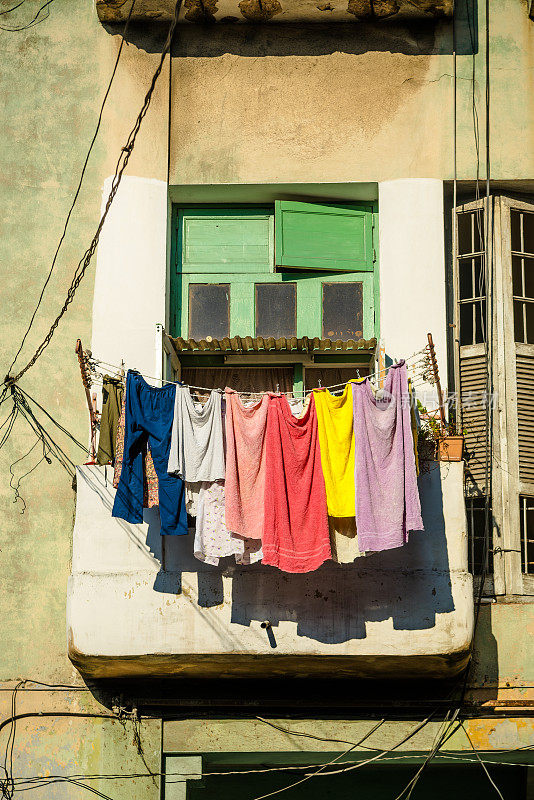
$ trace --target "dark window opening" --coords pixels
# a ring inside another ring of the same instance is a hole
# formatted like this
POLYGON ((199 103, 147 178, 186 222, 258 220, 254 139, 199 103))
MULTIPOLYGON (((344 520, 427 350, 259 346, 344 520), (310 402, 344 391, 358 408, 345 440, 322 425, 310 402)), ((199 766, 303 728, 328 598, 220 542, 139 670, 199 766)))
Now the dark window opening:
POLYGON ((344 282, 342 283, 323 283, 322 306, 322 334, 323 338, 338 340, 360 339, 363 335, 363 284, 359 282, 350 283, 344 282))
POLYGON ((230 306, 230 284, 189 284, 189 337, 197 340, 209 337, 220 339, 229 336, 230 306))
MULTIPOLYGON (((228 385, 237 391, 254 394, 269 391, 273 392, 278 391, 291 393, 293 389, 294 373, 293 367, 281 366, 266 367, 246 366, 210 367, 195 366, 193 367, 183 367, 181 375, 181 380, 188 385, 204 387, 208 389, 223 389, 228 385)), ((205 399, 205 392, 197 392, 199 399, 205 399)))
POLYGON ((256 283, 255 288, 255 335, 265 338, 270 337, 278 338, 296 336, 296 283, 256 283))
POLYGON ((469 571, 475 576, 483 574, 485 564, 485 569, 488 573, 493 571, 492 532, 492 519, 491 502, 489 509, 489 530, 486 534, 486 506, 484 497, 472 497, 466 499, 467 524, 468 532, 468 557, 469 571))
POLYGON ((511 247, 513 252, 517 253, 534 255, 534 213, 530 212, 524 212, 517 210, 511 210, 511 247))
POLYGON ((340 391, 344 390, 344 384, 351 380, 366 377, 369 373, 369 367, 367 366, 347 367, 342 366, 336 367, 314 367, 305 369, 305 385, 306 391, 319 387, 334 387, 335 392, 338 387, 340 391))
POLYGON ((521 548, 521 569, 523 574, 534 574, 534 497, 524 496, 520 496, 520 526, 521 548))
POLYGON ((534 344, 534 258, 512 254, 512 277, 514 312, 514 337, 516 342, 534 344))
POLYGON ((458 255, 465 255, 477 253, 481 253, 485 250, 484 243, 484 212, 482 208, 472 211, 459 213, 457 217, 458 255))
POLYGON ((460 304, 460 345, 470 345, 485 342, 486 308, 486 301, 483 299, 477 301, 460 304))
POLYGON ((458 225, 458 289, 459 311, 459 333, 460 345, 471 345, 485 342, 486 312, 486 298, 484 248, 484 216, 482 208, 468 212, 463 212, 457 215, 458 225))

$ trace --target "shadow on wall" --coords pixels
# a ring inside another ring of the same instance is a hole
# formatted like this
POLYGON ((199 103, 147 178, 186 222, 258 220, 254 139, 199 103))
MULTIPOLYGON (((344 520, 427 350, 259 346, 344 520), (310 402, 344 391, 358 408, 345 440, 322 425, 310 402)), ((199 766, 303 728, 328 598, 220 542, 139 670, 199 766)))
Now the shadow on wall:
MULTIPOLYGON (((233 559, 223 559, 218 567, 204 565, 193 557, 193 534, 186 537, 165 537, 165 570, 161 570, 154 583, 154 591, 176 594, 182 590, 182 572, 196 573, 198 581, 198 605, 205 608, 221 605, 224 601, 223 575, 232 576, 231 622, 244 626, 268 620, 271 624, 271 646, 276 647, 276 627, 282 620, 297 623, 297 634, 324 643, 333 644, 367 637, 367 623, 392 619, 393 628, 399 630, 420 630, 435 627, 436 614, 452 612, 455 608, 452 597, 439 468, 434 468, 419 478, 425 532, 412 533, 406 547, 362 557, 350 564, 339 565, 329 561, 313 573, 290 575, 262 565, 239 567, 233 564, 233 559)), ((147 544, 155 555, 162 550, 158 525, 149 525, 147 544)))
MULTIPOLYGON (((320 56, 334 53, 359 54, 371 52, 388 52, 409 55, 445 55, 453 53, 453 28, 451 20, 430 19, 401 24, 393 19, 378 22, 367 22, 295 25, 275 24, 226 25, 220 24, 179 24, 173 47, 173 57, 216 57, 228 53, 245 57, 278 56, 320 56)), ((478 52, 478 0, 459 0, 456 4, 456 50, 459 56, 478 52)), ((127 41, 149 53, 160 52, 168 29, 152 24, 131 24, 127 41)), ((111 34, 122 33, 122 26, 104 25, 111 34)))

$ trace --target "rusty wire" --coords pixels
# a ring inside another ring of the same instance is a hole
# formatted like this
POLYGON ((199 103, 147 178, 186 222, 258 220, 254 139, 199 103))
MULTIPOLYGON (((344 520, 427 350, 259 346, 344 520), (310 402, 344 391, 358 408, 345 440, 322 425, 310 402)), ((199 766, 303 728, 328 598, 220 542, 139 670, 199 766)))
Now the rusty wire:
POLYGON ((161 55, 159 63, 155 71, 141 108, 125 145, 122 149, 117 162, 110 192, 96 231, 90 244, 77 266, 63 306, 50 328, 47 334, 25 367, 14 376, 7 375, 4 380, 4 385, 9 386, 19 381, 22 376, 33 366, 49 344, 62 318, 73 300, 77 290, 90 264, 99 242, 101 232, 116 195, 135 145, 136 139, 151 102, 154 90, 162 70, 165 58, 169 52, 172 44, 181 6, 181 0, 177 0, 174 14, 161 55))

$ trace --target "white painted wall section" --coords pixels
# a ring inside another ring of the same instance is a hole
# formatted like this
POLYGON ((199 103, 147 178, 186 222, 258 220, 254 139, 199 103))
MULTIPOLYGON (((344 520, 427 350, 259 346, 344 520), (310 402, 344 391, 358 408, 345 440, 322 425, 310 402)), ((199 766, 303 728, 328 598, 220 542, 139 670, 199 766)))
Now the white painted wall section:
POLYGON ((473 630, 473 590, 467 562, 467 543, 462 462, 434 464, 420 476, 421 503, 425 531, 412 533, 405 547, 356 559, 351 565, 328 562, 315 572, 292 576, 261 564, 240 568, 225 558, 217 568, 200 562, 193 555, 193 535, 161 537, 157 509, 146 510, 144 524, 134 525, 110 516, 114 495, 110 468, 86 466, 77 469, 77 504, 73 540, 72 573, 69 580, 67 617, 70 656, 81 671, 99 678, 128 675, 223 674, 329 674, 333 664, 323 665, 324 657, 337 657, 336 670, 369 677, 444 676, 456 672, 468 656, 473 630), (273 641, 261 627, 262 620, 271 620, 273 641), (165 568, 162 564, 162 538, 165 542, 165 568), (300 658, 313 659, 303 666, 300 658))
MULTIPOLYGON (((167 258, 167 219, 168 215, 167 186, 164 181, 134 177, 124 177, 103 229, 98 250, 93 307, 92 350, 94 357, 118 365, 124 358, 127 368, 135 368, 148 375, 155 375, 155 323, 165 323, 167 258)), ((103 207, 107 199, 111 186, 111 177, 105 180, 103 192, 103 207)))
MULTIPOLYGON (((444 228, 443 181, 436 179, 419 178, 379 182, 380 309, 380 329, 387 356, 395 359, 406 358, 425 345, 428 331, 433 334, 442 387, 445 391, 447 384, 447 366, 444 228)), ((417 391, 421 398, 434 394, 431 386, 425 384, 417 391)))

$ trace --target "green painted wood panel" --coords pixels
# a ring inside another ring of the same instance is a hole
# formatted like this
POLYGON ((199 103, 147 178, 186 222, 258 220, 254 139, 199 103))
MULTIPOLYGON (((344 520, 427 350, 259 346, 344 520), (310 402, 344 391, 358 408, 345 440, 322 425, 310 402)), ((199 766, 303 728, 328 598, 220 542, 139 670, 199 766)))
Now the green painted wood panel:
POLYGON ((181 257, 181 272, 186 273, 221 273, 268 272, 272 270, 274 246, 274 227, 272 211, 268 209, 230 209, 185 209, 180 213, 178 223, 181 257))
MULTIPOLYGON (((322 283, 327 282, 361 282, 363 286, 363 336, 368 339, 378 334, 378 323, 374 313, 378 306, 378 269, 349 272, 327 270, 274 272, 274 209, 264 207, 214 208, 175 208, 171 282, 170 328, 173 335, 189 336, 188 301, 190 283, 231 283, 230 335, 253 336, 255 332, 255 283, 291 281, 297 284, 297 336, 322 336, 322 283)), ((373 220, 378 216, 368 212, 367 206, 347 207, 336 206, 337 210, 369 214, 364 229, 370 231, 372 245, 365 247, 372 253, 373 220)), ((301 205, 331 211, 333 207, 306 203, 301 205)))
POLYGON ((334 271, 372 271, 374 262, 373 245, 373 205, 356 206, 343 204, 327 205, 280 200, 275 202, 276 266, 334 271))

